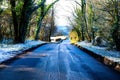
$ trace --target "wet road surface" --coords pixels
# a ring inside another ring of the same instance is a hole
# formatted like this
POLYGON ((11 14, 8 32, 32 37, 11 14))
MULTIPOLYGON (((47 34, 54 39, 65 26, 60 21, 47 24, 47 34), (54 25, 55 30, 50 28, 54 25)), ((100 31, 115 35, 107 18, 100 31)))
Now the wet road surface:
POLYGON ((20 58, 16 60, 11 63, 12 64, 6 65, 0 65, 1 66, 5 67, 6 68, 0 69, 0 80, 120 80, 120 73, 118 73, 115 71, 107 67, 96 60, 87 54, 76 47, 72 45, 71 45, 65 41, 61 42, 63 43, 55 44, 47 44, 40 47, 31 52, 28 52, 28 54, 25 54, 18 57, 20 58))

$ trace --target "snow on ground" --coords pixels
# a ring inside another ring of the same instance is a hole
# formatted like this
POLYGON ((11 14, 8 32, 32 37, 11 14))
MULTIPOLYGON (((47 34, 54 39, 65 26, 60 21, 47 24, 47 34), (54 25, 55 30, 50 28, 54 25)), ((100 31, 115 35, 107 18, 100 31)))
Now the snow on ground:
POLYGON ((75 43, 91 51, 96 53, 97 54, 107 58, 115 62, 116 62, 120 63, 120 52, 118 51, 109 50, 109 52, 106 48, 108 47, 104 47, 94 46, 92 44, 85 41, 83 41, 81 42, 75 43))
POLYGON ((16 44, 12 45, 14 44, 10 45, 4 44, 0 44, 0 63, 13 57, 22 52, 23 52, 23 51, 36 46, 42 44, 46 42, 40 41, 32 41, 28 40, 23 44, 16 44))

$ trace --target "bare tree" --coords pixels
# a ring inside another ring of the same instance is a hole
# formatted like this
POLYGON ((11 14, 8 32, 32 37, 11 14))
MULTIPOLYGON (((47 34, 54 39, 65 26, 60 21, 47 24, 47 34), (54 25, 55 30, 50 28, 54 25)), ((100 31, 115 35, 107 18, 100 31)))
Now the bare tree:
POLYGON ((42 4, 41 9, 41 15, 40 13, 41 16, 39 18, 37 28, 35 39, 35 40, 39 39, 39 35, 40 29, 42 25, 42 22, 45 16, 53 5, 60 0, 56 0, 53 2, 48 6, 45 6, 45 2, 42 4))

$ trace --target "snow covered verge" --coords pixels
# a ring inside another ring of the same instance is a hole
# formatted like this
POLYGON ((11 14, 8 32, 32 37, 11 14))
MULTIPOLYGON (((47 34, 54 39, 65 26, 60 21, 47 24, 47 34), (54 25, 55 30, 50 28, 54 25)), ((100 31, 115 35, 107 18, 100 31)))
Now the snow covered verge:
POLYGON ((2 63, 2 62, 10 59, 23 52, 26 50, 33 48, 37 46, 45 43, 46 42, 40 41, 34 41, 28 40, 23 44, 14 44, 10 45, 4 44, 0 44, 0 63, 2 63))
POLYGON ((115 51, 112 50, 107 50, 107 47, 105 47, 93 46, 92 44, 85 41, 81 41, 83 42, 79 42, 74 45, 76 45, 80 47, 90 51, 103 58, 103 62, 107 65, 111 65, 115 67, 116 70, 117 68, 119 72, 120 70, 120 52, 118 51, 113 50, 115 51))

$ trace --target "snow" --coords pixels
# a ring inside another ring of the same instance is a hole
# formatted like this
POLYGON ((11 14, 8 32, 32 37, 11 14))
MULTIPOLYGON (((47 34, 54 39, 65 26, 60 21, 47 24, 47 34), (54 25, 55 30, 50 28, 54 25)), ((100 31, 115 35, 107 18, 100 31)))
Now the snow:
POLYGON ((80 42, 76 43, 77 45, 81 45, 80 46, 85 48, 97 54, 107 58, 110 60, 111 60, 120 64, 120 52, 119 51, 111 50, 109 50, 108 52, 107 47, 105 47, 93 46, 92 43, 89 43, 85 41, 80 42))
MULTIPOLYGON (((13 57, 17 55, 18 54, 19 54, 25 50, 27 50, 28 49, 44 43, 46 42, 40 41, 34 41, 28 40, 23 44, 16 44, 12 45, 14 44, 9 45, 5 44, 0 44, 0 63, 13 57)), ((103 47, 93 46, 92 44, 85 41, 80 42, 76 43, 76 44, 81 46, 87 49, 96 53, 97 54, 107 58, 115 62, 116 62, 120 63, 120 52, 111 50, 109 52, 106 48, 108 47, 103 47)))
POLYGON ((13 44, 9 45, 7 44, 0 44, 0 63, 13 57, 17 55, 18 54, 19 54, 24 51, 28 49, 36 46, 42 44, 46 42, 40 41, 34 41, 28 40, 23 44, 13 44))

